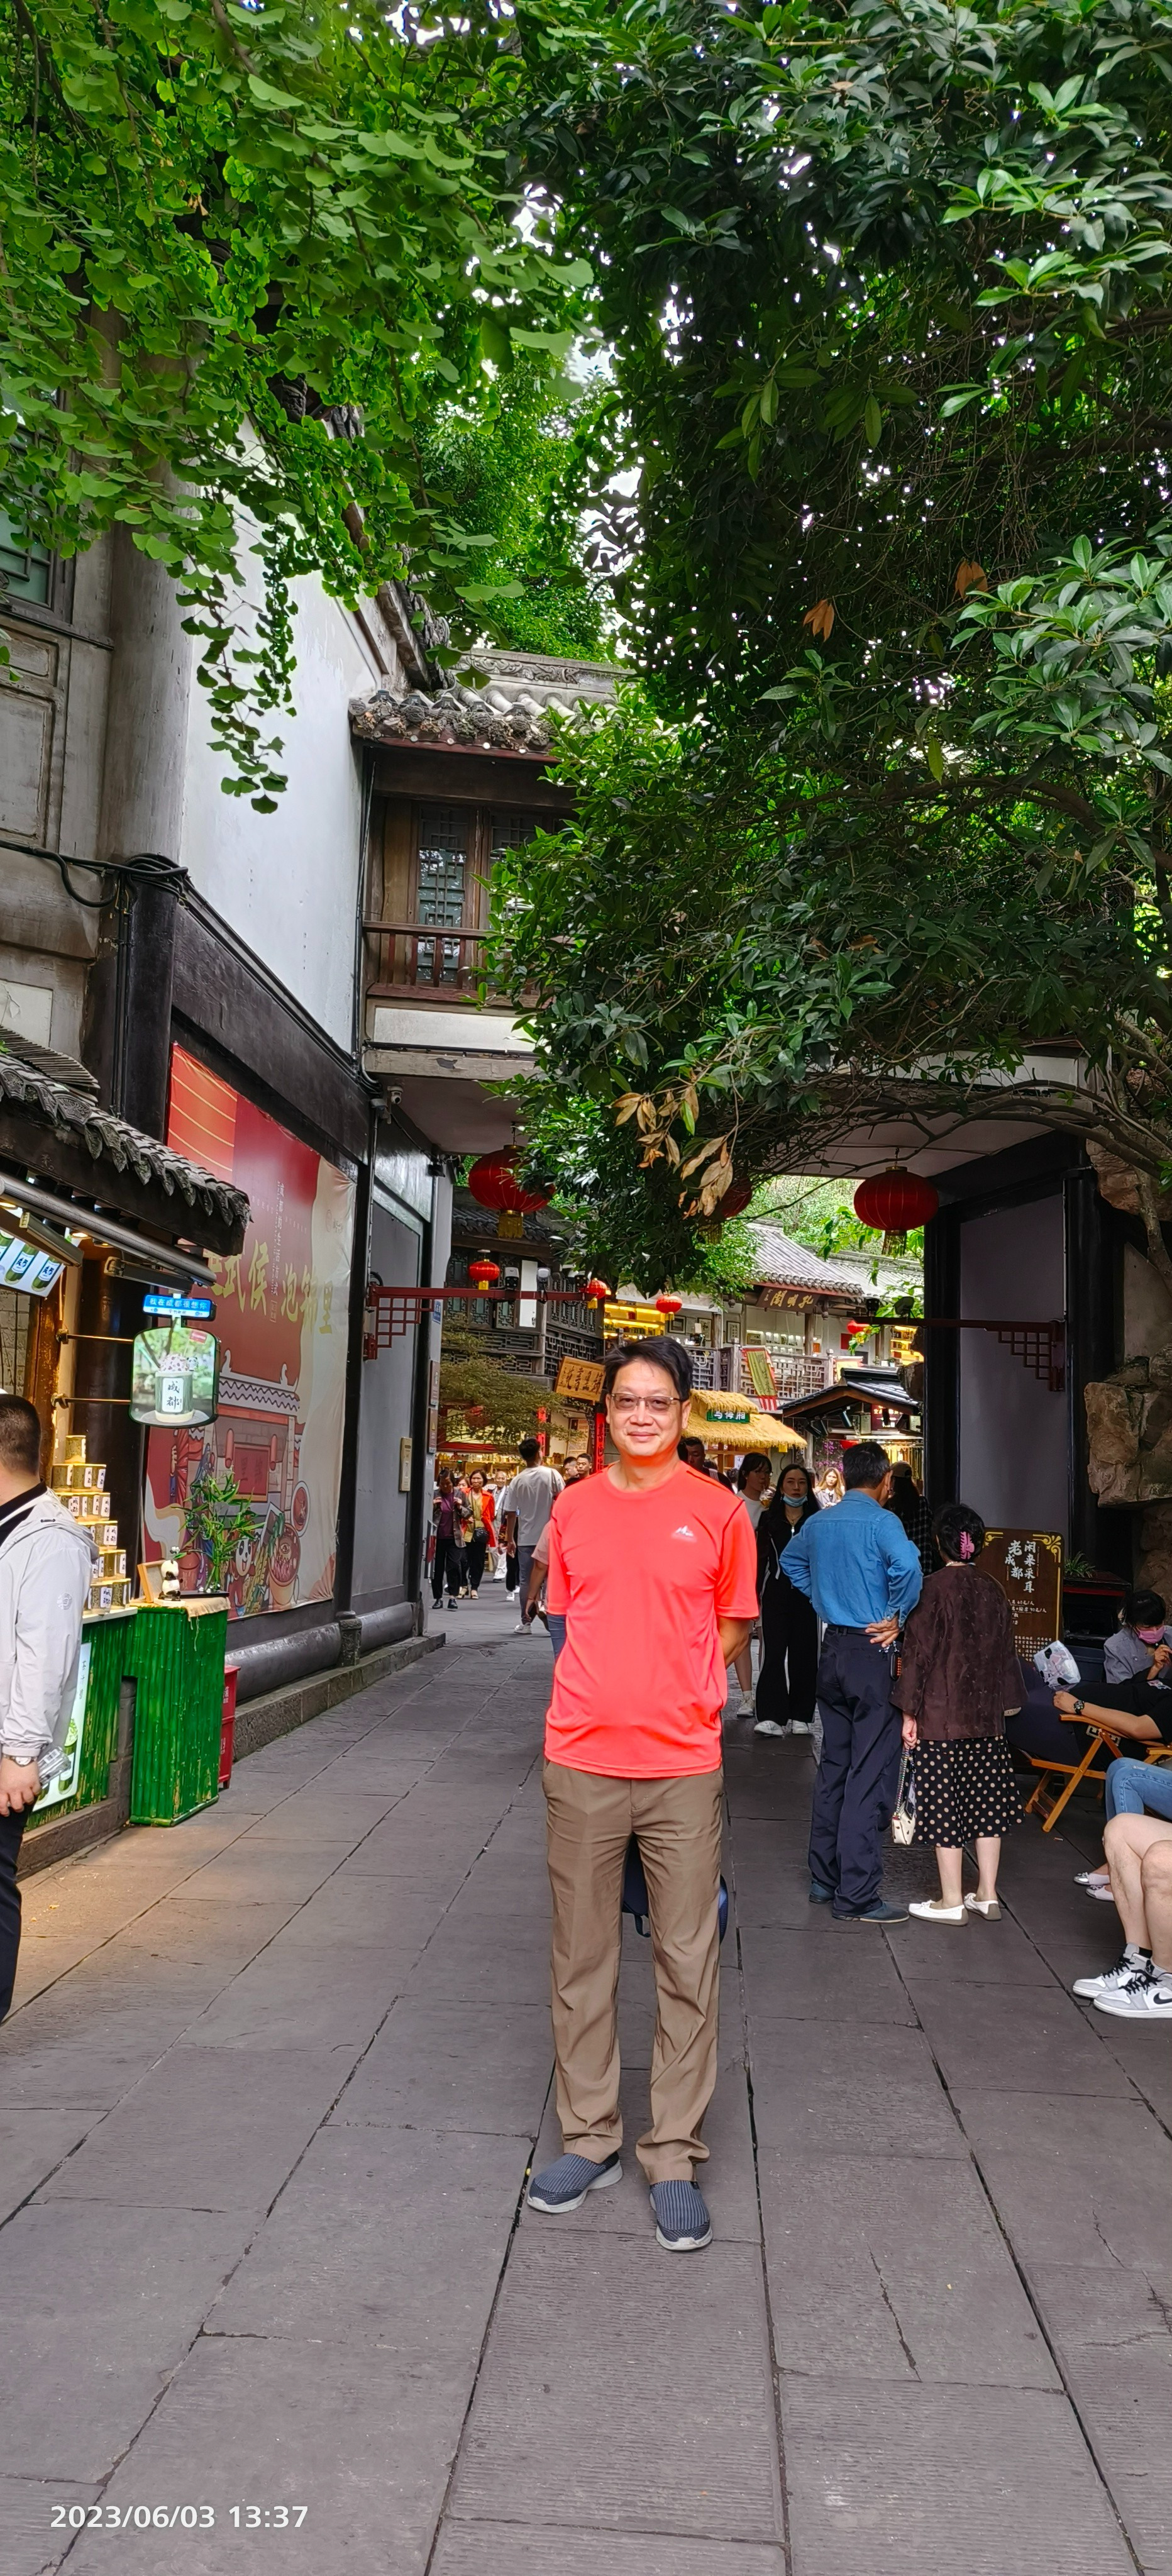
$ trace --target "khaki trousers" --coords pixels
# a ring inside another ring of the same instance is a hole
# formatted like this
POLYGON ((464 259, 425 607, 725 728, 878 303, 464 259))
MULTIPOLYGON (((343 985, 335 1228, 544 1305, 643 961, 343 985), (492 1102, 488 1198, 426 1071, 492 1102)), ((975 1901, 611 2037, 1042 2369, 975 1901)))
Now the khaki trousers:
POLYGON ((626 1847, 633 1831, 638 1839, 648 1889, 657 2008, 650 2081, 651 2124, 635 2149, 648 2182, 693 2178, 693 2165, 708 2158, 699 2130, 716 2080, 719 1970, 718 1893, 722 1814, 722 1773, 633 1781, 588 1773, 546 1761, 543 1775, 552 1902, 552 2012, 556 2062, 556 2101, 565 2150, 599 2162, 621 2145, 617 2000, 621 1938, 621 1888, 626 1847))

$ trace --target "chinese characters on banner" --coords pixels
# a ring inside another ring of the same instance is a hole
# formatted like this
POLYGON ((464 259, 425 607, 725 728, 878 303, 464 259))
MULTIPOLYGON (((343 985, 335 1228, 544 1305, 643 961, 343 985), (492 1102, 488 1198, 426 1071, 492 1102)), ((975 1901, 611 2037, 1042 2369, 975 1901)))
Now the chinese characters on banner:
POLYGON ((177 1046, 173 1047, 167 1143, 248 1194, 252 1213, 241 1253, 210 1262, 216 1276, 216 1332, 222 1355, 218 1418, 204 1429, 152 1430, 148 1438, 145 1513, 145 1556, 177 1555, 183 1591, 224 1592, 234 1619, 332 1597, 342 1447, 354 1185, 345 1175, 177 1046))
POLYGON ((1061 1638, 1062 1540, 1058 1533, 990 1529, 979 1560, 980 1570, 998 1583, 1008 1598, 1014 1622, 1016 1654, 1029 1661, 1038 1647, 1061 1638))

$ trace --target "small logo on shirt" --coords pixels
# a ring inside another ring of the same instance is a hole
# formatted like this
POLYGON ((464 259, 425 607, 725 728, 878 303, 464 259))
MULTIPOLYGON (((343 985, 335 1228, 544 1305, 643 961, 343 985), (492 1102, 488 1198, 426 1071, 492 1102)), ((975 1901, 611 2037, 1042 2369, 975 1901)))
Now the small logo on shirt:
POLYGON ((672 1534, 674 1538, 695 1542, 697 1535, 686 1523, 678 1526, 672 1534))

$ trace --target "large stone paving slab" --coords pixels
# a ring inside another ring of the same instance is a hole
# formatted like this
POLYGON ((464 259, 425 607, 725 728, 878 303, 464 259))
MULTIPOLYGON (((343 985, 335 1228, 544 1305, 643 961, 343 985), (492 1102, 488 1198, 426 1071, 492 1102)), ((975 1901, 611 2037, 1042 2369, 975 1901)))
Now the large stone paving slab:
POLYGON ((208 2321, 208 2333, 293 2339, 316 2345, 368 2346, 396 2355, 405 2366, 458 2359, 474 2367, 509 2239, 528 2158, 529 2140, 462 2136, 445 2131, 369 2128, 328 2128, 312 2141, 282 2196, 208 2321))
POLYGON ((1018 2260, 1028 2269, 1035 2263, 1123 2264, 1145 2270, 1167 2258, 1171 2156, 1167 2137, 1139 2099, 1120 2099, 989 2093, 959 2096, 963 2125, 1018 2260))
POLYGON ((533 2230, 515 2241, 453 2487, 453 2511, 465 2519, 558 2525, 772 2543, 780 2537, 773 2411, 760 2259, 755 2248, 721 2243, 694 2257, 676 2258, 628 2236, 539 2235, 533 2230))
POLYGON ((19 2207, 76 2147, 100 2113, 92 2110, 31 2106, 10 2107, 7 2102, 0 2106, 0 2223, 19 2207))
POLYGON ((1135 2576, 1135 2565, 1066 2398, 1033 2391, 806 2380, 787 2376, 781 2386, 794 2576, 1044 2576, 1135 2576))
POLYGON ((44 2203, 21 2209, 4 2230, 0 2282, 0 2407, 6 2472, 26 2479, 103 2480, 134 2438, 198 2332, 201 2321, 244 2249, 246 2222, 219 2214, 44 2203))
POLYGON ((419 2000, 406 1995, 395 2005, 382 2030, 362 2058, 330 2116, 332 2125, 405 2125, 505 2135, 535 2134, 553 2070, 548 2004, 491 2006, 419 2000))
POLYGON ((45 2187, 43 2205, 82 2200, 138 2209, 266 2211, 344 2082, 347 2069, 329 2050, 272 2050, 257 2053, 249 2065, 236 2050, 215 2051, 180 2044, 111 2112, 45 2187))
POLYGON ((866 2377, 1057 2389, 1060 2383, 1042 2333, 977 2176, 970 2164, 944 2158, 785 2157, 763 2150, 759 2174, 777 2358, 781 2369, 833 2378, 866 2377))
MULTIPOLYGON (((790 2153, 957 2156, 967 2151, 922 2033, 893 2024, 873 2025, 857 2021, 828 2025, 796 2020, 776 2026, 776 2044, 753 2051, 755 2116, 759 2142, 790 2153)), ((849 1931, 843 1936, 852 1943, 871 1936, 849 1931)))
POLYGON ((740 1929, 747 2010, 752 2024, 763 2026, 775 2021, 802 2019, 828 2023, 854 2019, 915 2025, 916 2011, 897 1970, 888 1945, 881 1940, 865 1949, 850 1933, 844 1937, 817 1918, 793 1932, 749 1926, 740 1929))
MULTIPOLYGON (((1072 1999, 1054 1984, 1047 1990, 952 1984, 942 1976, 935 1985, 919 1984, 915 1996, 920 2019, 950 2088, 1016 2090, 1032 2093, 1125 2096, 1131 2092, 1130 2079, 1072 1999)), ((971 1936, 959 1934, 961 1945, 971 1936)))
POLYGON ((214 2530, 84 2535, 66 2563, 72 2576, 109 2576, 113 2553, 148 2576, 234 2576, 277 2568, 294 2576, 423 2576, 467 2401, 469 2376, 456 2368, 408 2367, 380 2351, 208 2337, 201 2340, 104 2494, 110 2503, 207 2501, 217 2514, 214 2530), (309 2507, 302 2527, 253 2531, 233 2527, 229 2511, 249 2505, 309 2507))

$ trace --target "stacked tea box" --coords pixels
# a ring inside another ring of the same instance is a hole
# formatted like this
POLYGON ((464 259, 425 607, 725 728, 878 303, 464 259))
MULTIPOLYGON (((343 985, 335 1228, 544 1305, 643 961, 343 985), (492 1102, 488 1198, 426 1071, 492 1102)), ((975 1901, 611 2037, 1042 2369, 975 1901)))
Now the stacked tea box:
POLYGON ((65 1461, 53 1467, 53 1490, 68 1511, 83 1524, 98 1553, 98 1561, 88 1594, 86 1616, 124 1607, 131 1598, 131 1582, 127 1572, 126 1551, 118 1545, 118 1524, 110 1518, 110 1496, 105 1487, 106 1465, 88 1459, 85 1434, 67 1436, 65 1461))

